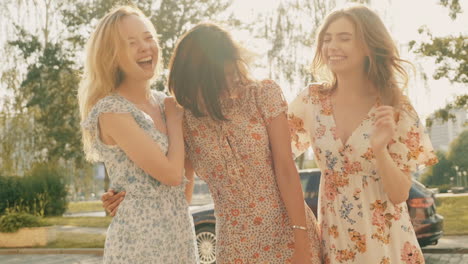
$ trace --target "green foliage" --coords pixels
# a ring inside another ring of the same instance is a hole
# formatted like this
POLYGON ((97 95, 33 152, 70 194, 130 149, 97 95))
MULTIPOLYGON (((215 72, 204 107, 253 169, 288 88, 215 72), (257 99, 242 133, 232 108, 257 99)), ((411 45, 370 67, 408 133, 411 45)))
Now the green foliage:
MULTIPOLYGON (((427 41, 419 43, 410 40, 409 45, 414 52, 426 56, 435 58, 438 67, 432 76, 437 80, 445 78, 452 82, 468 84, 468 36, 461 34, 457 36, 434 37, 427 27, 421 27, 418 33, 426 35, 427 41)), ((448 104, 443 108, 436 111, 435 116, 426 119, 426 125, 430 128, 435 118, 444 121, 455 118, 449 113, 451 109, 458 108, 468 109, 468 94, 464 94, 457 97, 453 103, 448 104)), ((454 21, 458 14, 462 13, 462 9, 459 0, 439 0, 440 4, 450 9, 450 16, 454 21)))
POLYGON ((21 196, 22 182, 22 178, 9 176, 10 177, 0 176, 0 214, 5 213, 6 209, 12 207, 16 204, 20 203, 21 196))
POLYGON ((466 130, 463 132, 451 143, 450 150, 448 157, 451 161, 455 165, 459 167, 459 171, 463 171, 468 172, 468 130, 466 130))
POLYGON ((33 168, 25 177, 0 177, 0 214, 9 211, 21 213, 28 213, 40 216, 51 216, 62 215, 65 211, 67 207, 66 197, 67 193, 63 175, 59 169, 51 165, 45 164, 36 164, 33 168))
POLYGON ((186 0, 182 1, 166 0, 153 1, 149 0, 136 1, 124 0, 101 0, 89 2, 78 1, 74 0, 74 4, 69 6, 63 11, 64 18, 64 23, 70 30, 70 32, 77 32, 73 34, 67 39, 82 48, 92 29, 100 18, 102 17, 114 7, 120 5, 133 5, 139 8, 148 16, 155 26, 158 34, 158 39, 162 49, 162 58, 165 66, 167 66, 174 47, 178 38, 186 31, 196 24, 202 21, 212 20, 213 21, 219 19, 221 15, 232 3, 232 1, 224 0, 186 0), (88 34, 81 34, 84 30, 88 34))
POLYGON ((68 160, 73 159, 79 164, 83 162, 83 155, 81 149, 81 145, 79 125, 78 106, 75 92, 79 83, 77 71, 73 69, 73 62, 65 52, 60 44, 47 44, 42 50, 40 45, 35 45, 36 49, 22 48, 28 43, 30 38, 35 41, 33 36, 23 31, 17 40, 8 43, 21 49, 23 57, 28 58, 38 51, 39 55, 38 60, 28 66, 28 71, 25 78, 20 85, 19 92, 25 99, 27 108, 33 110, 35 114, 33 117, 36 122, 34 128, 36 133, 41 136, 36 138, 36 150, 47 149, 46 156, 47 160, 55 161, 61 158, 68 160))
POLYGON ((468 50, 468 37, 465 35, 442 37, 434 37, 427 27, 423 27, 419 29, 419 34, 425 34, 429 41, 420 43, 417 46, 415 41, 410 42, 410 46, 415 52, 425 56, 434 57, 438 67, 433 76, 436 80, 443 78, 448 78, 451 82, 468 83, 468 53, 465 51, 468 50))
POLYGON ((46 216, 51 216, 62 215, 65 211, 67 207, 66 195, 67 195, 63 172, 58 168, 50 164, 46 164, 38 164, 32 168, 32 170, 24 177, 25 185, 25 191, 24 196, 26 199, 35 201, 35 205, 40 214, 46 216))
POLYGON ((440 186, 446 184, 450 184, 450 178, 455 177, 456 173, 454 169, 453 170, 453 165, 451 161, 446 158, 446 154, 439 150, 436 154, 439 160, 439 162, 433 166, 428 169, 426 173, 422 175, 421 182, 422 183, 427 186, 440 186))
POLYGON ((462 11, 462 10, 459 0, 440 0, 440 4, 444 6, 449 8, 450 12, 449 15, 452 19, 456 19, 457 15, 463 12, 462 11))
POLYGON ((165 66, 167 66, 173 50, 179 37, 186 31, 199 22, 209 20, 213 21, 220 18, 221 13, 227 9, 232 3, 232 1, 224 0, 187 0, 181 1, 165 0, 161 0, 159 5, 149 10, 145 10, 154 24, 159 35, 159 39, 162 50, 162 58, 165 66))
POLYGON ((437 110, 433 113, 433 116, 427 118, 426 121, 426 125, 427 127, 431 127, 434 121, 438 119, 443 121, 447 121, 450 119, 454 120, 455 116, 449 112, 451 111, 451 110, 459 108, 464 108, 468 109, 468 94, 463 94, 465 95, 460 95, 455 98, 454 102, 450 103, 449 103, 444 107, 437 110))
POLYGON ((22 213, 8 213, 0 217, 0 232, 15 232, 19 229, 25 227, 37 227, 42 226, 39 217, 31 215, 32 214, 22 213))

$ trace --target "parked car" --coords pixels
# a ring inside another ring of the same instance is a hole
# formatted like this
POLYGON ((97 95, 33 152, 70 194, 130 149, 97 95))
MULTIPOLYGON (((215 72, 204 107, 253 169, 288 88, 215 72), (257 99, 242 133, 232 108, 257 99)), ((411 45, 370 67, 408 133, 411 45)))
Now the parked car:
MULTIPOLYGON (((413 178, 413 183, 410 189, 408 200, 406 201, 410 218, 412 223, 419 243, 421 247, 437 244, 439 239, 443 234, 443 216, 436 214, 435 199, 435 194, 418 181, 413 178)), ((320 170, 316 169, 312 169, 310 170, 301 170, 300 173, 301 183, 303 188, 305 201, 315 214, 317 216, 318 194, 318 188, 320 181, 320 170)))
MULTIPOLYGON (((409 214, 419 243, 421 247, 429 245, 436 244, 443 233, 443 217, 436 213, 434 193, 414 179, 409 194, 407 202, 409 214)), ((215 253, 215 245, 216 241, 215 228, 214 205, 212 203, 190 209, 194 220, 197 243, 199 250, 201 264, 212 264, 216 262, 215 253)), ((319 169, 313 169, 309 170, 301 170, 299 174, 304 193, 304 199, 315 215, 317 215, 318 195, 321 174, 319 169)))

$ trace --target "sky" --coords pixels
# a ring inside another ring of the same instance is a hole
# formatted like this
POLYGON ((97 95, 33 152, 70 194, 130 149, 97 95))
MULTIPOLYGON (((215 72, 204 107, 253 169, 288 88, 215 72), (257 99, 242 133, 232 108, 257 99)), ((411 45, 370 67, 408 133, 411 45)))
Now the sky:
MULTIPOLYGON (((447 80, 432 80, 432 74, 436 68, 434 60, 430 58, 420 58, 408 51, 406 44, 412 40, 421 40, 418 30, 421 26, 425 25, 430 29, 434 36, 439 36, 458 35, 462 33, 468 37, 468 10, 458 16, 455 21, 451 20, 449 16, 449 9, 442 6, 438 5, 439 0, 371 0, 370 6, 380 15, 395 41, 398 43, 402 57, 414 63, 419 72, 424 71, 430 79, 426 88, 421 78, 413 78, 408 89, 407 93, 420 116, 424 119, 435 110, 445 106, 449 102, 457 95, 468 92, 468 87, 460 84, 452 84, 447 80)), ((233 2, 233 7, 238 17, 247 19, 257 12, 266 12, 276 7, 280 0, 237 0, 233 2)), ((291 90, 283 89, 287 99, 291 101, 301 88, 291 90)), ((462 8, 468 9, 468 0, 460 0, 462 8)), ((344 0, 336 0, 338 5, 342 4, 344 0)), ((309 55, 313 58, 313 52, 309 55)), ((308 16, 303 19, 310 19, 308 16)), ((238 37, 242 39, 243 35, 238 37)))

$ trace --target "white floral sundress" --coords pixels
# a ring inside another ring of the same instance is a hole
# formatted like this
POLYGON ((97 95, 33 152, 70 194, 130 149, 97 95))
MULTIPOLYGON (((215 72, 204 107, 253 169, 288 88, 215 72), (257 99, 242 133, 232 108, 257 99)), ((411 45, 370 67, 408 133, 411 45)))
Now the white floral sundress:
MULTIPOLYGON (((151 117, 123 97, 117 94, 112 94, 98 101, 89 113, 88 117, 82 125, 89 130, 93 138, 92 150, 97 158, 96 160, 104 163, 110 178, 112 188, 119 191, 126 190, 126 196, 108 229, 104 252, 104 263, 160 264, 189 264, 198 263, 193 220, 189 212, 184 192, 184 184, 176 187, 164 185, 146 173, 139 167, 117 146, 106 145, 99 139, 98 117, 103 113, 130 113, 141 128, 145 130, 160 146, 162 151, 167 153, 169 143, 167 135, 159 131, 155 127, 151 117)), ((157 92, 152 92, 153 99, 160 107, 162 114, 164 94, 157 92)))
MULTIPOLYGON (((296 156, 305 151, 309 146, 313 147, 315 159, 322 172, 322 179, 320 185, 318 211, 318 219, 321 229, 324 264, 333 263, 420 264, 425 262, 417 241, 409 216, 406 203, 394 205, 383 190, 381 178, 376 168, 375 157, 370 146, 370 134, 378 101, 370 110, 367 116, 344 143, 335 133, 336 128, 329 92, 323 90, 321 85, 313 84, 308 87, 290 104, 288 116, 291 130, 293 151, 296 156)), ((403 110, 396 115, 397 132, 387 149, 400 169, 407 172, 415 171, 420 165, 427 166, 435 164, 437 160, 428 137, 408 99, 404 97, 403 110)))

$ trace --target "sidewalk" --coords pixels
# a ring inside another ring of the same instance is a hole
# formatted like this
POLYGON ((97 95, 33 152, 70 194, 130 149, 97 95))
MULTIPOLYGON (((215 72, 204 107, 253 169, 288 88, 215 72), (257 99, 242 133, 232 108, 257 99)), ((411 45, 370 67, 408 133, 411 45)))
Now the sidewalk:
POLYGON ((442 254, 447 253, 451 253, 468 254, 468 236, 443 236, 439 241, 437 245, 427 246, 423 248, 422 247, 423 253, 437 253, 442 254))
POLYGON ((95 234, 106 235, 107 229, 108 228, 98 228, 86 227, 66 226, 55 226, 56 231, 59 232, 70 232, 74 233, 91 234, 95 234))
MULTIPOLYGON (((32 263, 39 264, 95 264, 102 263, 103 248, 77 249, 64 249, 38 248, 36 249, 0 249, 0 263, 5 264, 28 264, 32 263)), ((440 239, 438 245, 424 247, 423 249, 426 264, 450 264, 455 263, 457 264, 468 263, 468 236, 447 236, 440 239)), ((106 228, 88 228, 64 226, 56 226, 57 230, 61 232, 69 232, 95 234, 106 234, 106 228)))

